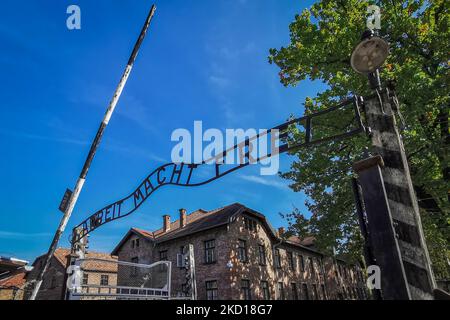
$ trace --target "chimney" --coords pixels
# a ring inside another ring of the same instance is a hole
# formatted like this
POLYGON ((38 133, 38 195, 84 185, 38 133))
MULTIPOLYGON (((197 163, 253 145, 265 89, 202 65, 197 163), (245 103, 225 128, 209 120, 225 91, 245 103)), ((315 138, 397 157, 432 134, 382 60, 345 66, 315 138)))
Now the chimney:
POLYGON ((179 221, 180 219, 180 228, 182 228, 186 226, 187 222, 187 218, 186 209, 182 208, 183 209, 179 209, 180 216, 179 221))
POLYGON ((163 228, 164 232, 166 232, 170 230, 170 215, 164 215, 163 218, 163 228))
POLYGON ((280 237, 284 235, 283 234, 285 233, 285 228, 283 227, 279 227, 278 230, 278 234, 280 237))

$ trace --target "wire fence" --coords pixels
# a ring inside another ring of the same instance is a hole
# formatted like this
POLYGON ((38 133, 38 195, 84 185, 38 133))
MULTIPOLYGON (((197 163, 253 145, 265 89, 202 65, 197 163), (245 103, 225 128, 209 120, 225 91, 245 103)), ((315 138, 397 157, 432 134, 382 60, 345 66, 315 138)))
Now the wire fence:
POLYGON ((170 286, 171 262, 167 261, 162 261, 149 265, 119 261, 115 261, 98 259, 85 259, 78 260, 72 268, 68 283, 69 298, 86 300, 97 299, 119 300, 166 299, 170 298, 170 286))

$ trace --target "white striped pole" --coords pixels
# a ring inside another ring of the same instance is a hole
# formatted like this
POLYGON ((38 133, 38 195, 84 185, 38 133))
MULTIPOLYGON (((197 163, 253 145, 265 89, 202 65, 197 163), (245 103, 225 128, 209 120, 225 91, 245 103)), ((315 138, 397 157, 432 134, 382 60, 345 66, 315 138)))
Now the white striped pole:
POLYGON ((69 200, 64 213, 46 256, 45 262, 37 277, 35 286, 32 294, 29 300, 35 300, 40 288, 41 287, 44 275, 49 265, 61 236, 65 229, 74 208, 87 176, 88 171, 100 142, 105 129, 113 113, 131 71, 141 45, 144 39, 156 9, 156 5, 152 5, 139 37, 135 44, 132 52, 124 72, 117 87, 103 118, 94 140, 91 146, 83 167, 75 186, 74 191, 69 200))

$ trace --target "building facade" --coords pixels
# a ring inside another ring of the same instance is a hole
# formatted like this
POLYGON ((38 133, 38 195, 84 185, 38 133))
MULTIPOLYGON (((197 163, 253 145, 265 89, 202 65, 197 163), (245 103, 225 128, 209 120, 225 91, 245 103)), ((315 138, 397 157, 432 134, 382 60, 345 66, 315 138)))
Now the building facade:
MULTIPOLYGON (((313 300, 326 299, 366 299, 365 281, 360 267, 347 264, 343 261, 326 256, 314 249, 309 242, 295 237, 284 238, 284 230, 273 230, 264 215, 237 203, 213 211, 198 210, 188 214, 181 208, 178 221, 170 222, 170 215, 163 216, 163 227, 153 232, 132 228, 112 252, 121 261, 148 264, 163 260, 172 262, 171 291, 173 296, 183 296, 186 292, 186 270, 178 260, 188 244, 193 244, 194 250, 197 299, 230 299, 234 300, 269 299, 313 300)), ((118 283, 127 279, 120 279, 129 275, 121 274, 118 279, 118 283)))
MULTIPOLYGON (((82 285, 87 286, 86 290, 93 291, 90 293, 105 292, 109 289, 100 287, 117 286, 117 257, 112 256, 107 253, 93 252, 88 252, 85 257, 110 261, 110 263, 95 262, 97 261, 88 262, 83 265, 83 274, 82 285)), ((66 272, 69 262, 71 250, 67 248, 57 248, 51 260, 49 267, 44 276, 42 285, 36 298, 38 300, 62 300, 66 298, 66 286, 67 276, 66 272)), ((31 287, 43 266, 46 255, 42 255, 35 260, 33 264, 33 270, 28 273, 26 277, 26 281, 31 287)), ((28 290, 28 294, 23 298, 28 299, 32 291, 28 290)))
POLYGON ((27 261, 15 258, 5 257, 0 256, 0 300, 22 300, 26 289, 26 274, 31 271, 31 267, 29 266, 27 261))

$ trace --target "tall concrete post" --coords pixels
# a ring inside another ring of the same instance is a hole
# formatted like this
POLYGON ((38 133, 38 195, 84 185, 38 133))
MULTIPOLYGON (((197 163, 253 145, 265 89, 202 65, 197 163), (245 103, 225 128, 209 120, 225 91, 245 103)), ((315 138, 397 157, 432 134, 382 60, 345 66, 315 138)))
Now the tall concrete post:
MULTIPOLYGON (((393 232, 389 233, 389 224, 385 224, 386 228, 373 231, 383 233, 385 237, 391 237, 391 239, 384 239, 384 243, 390 243, 393 248, 398 247, 398 253, 394 252, 391 259, 385 259, 380 255, 387 254, 388 247, 383 248, 383 244, 377 241, 371 244, 379 247, 373 252, 378 265, 383 262, 381 277, 389 275, 385 274, 397 270, 400 275, 404 273, 407 284, 403 297, 407 299, 433 299, 433 289, 436 287, 428 251, 423 233, 419 209, 412 182, 402 139, 397 126, 395 116, 399 106, 396 96, 388 89, 377 90, 375 95, 365 99, 364 104, 367 124, 370 129, 370 134, 372 145, 372 150, 375 155, 380 155, 383 161, 383 165, 377 166, 374 170, 380 170, 382 187, 385 194, 387 209, 390 215, 383 223, 391 223, 393 232)), ((377 185, 366 185, 366 196, 369 188, 377 188, 377 185)), ((383 293, 397 289, 393 287, 389 289, 384 288, 383 293)), ((361 174, 364 164, 357 170, 361 174)), ((394 283, 387 283, 386 285, 394 286, 394 283)), ((370 210, 366 203, 366 211, 370 210)), ((388 299, 394 297, 384 296, 388 299)), ((371 221, 369 216, 369 226, 371 221)))

